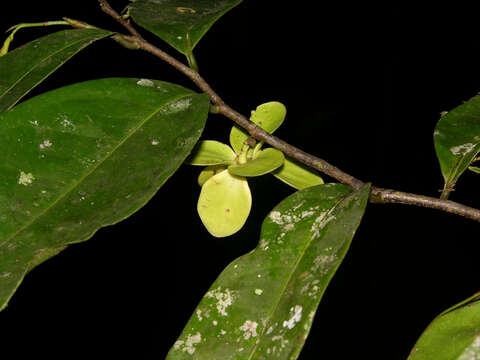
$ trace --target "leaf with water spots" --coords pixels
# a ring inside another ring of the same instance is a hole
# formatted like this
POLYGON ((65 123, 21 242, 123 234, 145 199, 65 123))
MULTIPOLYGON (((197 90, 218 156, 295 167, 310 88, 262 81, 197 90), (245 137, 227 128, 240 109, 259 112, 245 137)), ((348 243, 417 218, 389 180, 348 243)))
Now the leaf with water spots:
POLYGON ((412 350, 407 360, 476 360, 480 359, 480 294, 477 294, 451 308, 441 314, 432 322, 421 336, 412 350))
POLYGON ((109 36, 111 33, 103 30, 83 29, 77 29, 57 32, 37 39, 13 50, 0 58, 0 113, 12 108, 19 100, 72 57, 80 51, 95 41, 109 36))
POLYGON ((480 96, 476 96, 468 101, 449 112, 443 114, 436 127, 434 134, 435 149, 439 160, 445 184, 444 189, 443 196, 448 198, 448 193, 452 190, 459 178, 475 159, 480 150, 480 96))
POLYGON ((309 333, 316 310, 328 284, 345 256, 365 209, 369 194, 369 184, 355 192, 340 184, 326 184, 299 191, 282 201, 263 222, 259 244, 256 249, 232 262, 215 281, 198 306, 179 338, 175 343, 167 356, 168 360, 190 359, 205 360, 217 359, 228 360, 277 359, 292 360, 297 358, 309 333))
POLYGON ((200 40, 216 21, 234 7, 241 3, 242 0, 136 0, 128 6, 130 14, 135 22, 156 35, 180 52, 188 56, 200 40))
POLYGON ((209 109, 209 98, 204 94, 198 94, 176 85, 153 80, 123 79, 114 78, 84 82, 52 91, 28 100, 0 116, 0 214, 0 309, 4 308, 27 272, 40 263, 59 252, 68 244, 87 240, 101 227, 116 223, 127 217, 144 205, 184 161, 201 135, 209 109))

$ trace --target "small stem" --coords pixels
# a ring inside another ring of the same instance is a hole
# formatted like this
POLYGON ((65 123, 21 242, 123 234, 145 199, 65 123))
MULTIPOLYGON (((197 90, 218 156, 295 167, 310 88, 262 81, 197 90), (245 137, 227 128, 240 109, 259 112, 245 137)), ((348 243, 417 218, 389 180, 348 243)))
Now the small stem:
POLYGON ((247 157, 248 151, 250 148, 251 147, 247 144, 244 144, 239 155, 238 154, 237 163, 241 165, 246 163, 247 161, 247 157))
POLYGON ((186 55, 188 63, 190 68, 197 72, 199 71, 198 64, 194 55, 193 52, 190 52, 186 55))
POLYGON ((23 23, 15 25, 11 27, 7 30, 7 32, 12 31, 5 41, 1 49, 0 50, 0 56, 2 56, 8 53, 9 47, 14 38, 14 36, 16 32, 23 28, 36 27, 50 26, 55 25, 71 25, 68 21, 62 20, 64 21, 52 21, 33 23, 23 23))
POLYGON ((112 17, 124 27, 134 36, 138 38, 143 40, 142 36, 136 31, 130 23, 130 21, 117 13, 109 4, 106 0, 99 0, 99 3, 102 10, 103 11, 112 17))

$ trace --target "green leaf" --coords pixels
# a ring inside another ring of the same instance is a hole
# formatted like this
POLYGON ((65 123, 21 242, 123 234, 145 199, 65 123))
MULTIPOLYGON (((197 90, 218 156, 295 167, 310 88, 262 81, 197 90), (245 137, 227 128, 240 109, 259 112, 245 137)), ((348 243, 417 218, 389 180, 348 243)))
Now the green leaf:
MULTIPOLYGON (((251 114, 250 121, 251 121, 261 127, 262 129, 271 134, 282 124, 286 116, 286 108, 281 102, 272 101, 258 106, 251 114)), ((237 126, 233 126, 230 135, 230 144, 237 154, 240 153, 245 141, 249 136, 247 132, 237 126)))
POLYGON ((293 360, 298 357, 307 337, 318 305, 328 284, 342 261, 363 215, 369 194, 369 184, 355 192, 340 184, 327 184, 299 191, 282 201, 263 222, 259 244, 256 249, 232 262, 221 274, 201 301, 180 337, 167 356, 167 360, 188 359, 207 360, 214 359, 232 360, 275 359, 293 360))
POLYGON ((323 180, 314 170, 310 169, 304 165, 297 162, 290 158, 286 158, 282 167, 272 173, 275 177, 289 185, 297 189, 303 189, 314 186, 324 184, 323 180))
POLYGON ((473 172, 480 174, 480 168, 478 167, 470 166, 469 169, 470 170, 473 172))
POLYGON ((123 79, 102 79, 73 85, 49 92, 26 101, 0 116, 0 219, 0 309, 4 308, 27 272, 35 265, 53 255, 66 245, 87 240, 101 227, 117 223, 130 215, 145 204, 184 161, 201 135, 209 109, 209 100, 205 94, 200 95, 179 86, 153 80, 123 79))
POLYGON ((77 29, 57 32, 40 38, 13 50, 0 58, 0 113, 10 109, 24 96, 36 86, 44 80, 68 60, 80 51, 95 41, 111 35, 111 33, 103 30, 77 29))
POLYGON ((252 201, 247 179, 231 175, 226 169, 207 180, 202 187, 201 193, 198 201, 197 208, 200 217, 204 225, 211 234, 216 237, 227 237, 237 232, 242 228, 250 213, 252 201))
POLYGON ((232 149, 227 145, 217 141, 209 140, 205 140, 197 143, 191 155, 187 158, 186 163, 193 165, 201 165, 205 166, 209 165, 230 164, 236 159, 236 155, 232 149))
POLYGON ((222 171, 226 170, 228 168, 224 165, 214 165, 206 167, 204 170, 202 170, 198 177, 198 185, 203 186, 205 182, 213 176, 217 174, 222 171))
POLYGON ((248 161, 244 164, 235 164, 228 167, 229 172, 234 175, 247 177, 260 176, 271 172, 280 167, 283 163, 285 158, 282 152, 273 148, 269 148, 259 152, 254 159, 248 161))
POLYGON ((474 160, 480 149, 480 96, 477 96, 447 113, 445 112, 437 124, 434 134, 435 148, 440 164, 445 183, 444 192, 449 192, 455 185, 458 179, 474 160))
POLYGON ((408 360, 472 360, 480 358, 480 295, 477 294, 441 314, 432 322, 421 336, 412 350, 408 360))
POLYGON ((241 3, 242 0, 137 0, 129 5, 130 14, 135 22, 156 35, 180 52, 188 56, 192 53, 192 51, 199 41, 216 21, 234 7, 241 3))

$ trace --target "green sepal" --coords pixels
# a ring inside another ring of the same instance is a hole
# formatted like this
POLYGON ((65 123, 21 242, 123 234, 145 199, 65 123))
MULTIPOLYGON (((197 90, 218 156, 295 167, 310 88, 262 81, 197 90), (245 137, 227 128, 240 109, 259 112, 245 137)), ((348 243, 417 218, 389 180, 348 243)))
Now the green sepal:
MULTIPOLYGON (((262 129, 271 134, 283 123, 286 115, 286 108, 281 102, 272 101, 258 106, 251 114, 250 121, 261 127, 262 129)), ((249 137, 248 133, 237 126, 233 126, 230 135, 230 144, 237 154, 240 153, 243 144, 249 137)))
POLYGON ((229 146, 218 141, 210 140, 204 140, 197 143, 191 155, 187 158, 186 163, 192 165, 199 165, 203 166, 225 164, 230 164, 235 160, 236 156, 235 154, 229 146))
POLYGON ((297 162, 290 158, 286 158, 284 162, 282 167, 272 173, 275 177, 287 184, 299 190, 307 188, 312 186, 324 184, 323 180, 315 171, 308 168, 304 165, 297 162))
POLYGON ((282 152, 273 148, 269 148, 264 150, 257 153, 255 158, 249 160, 244 164, 234 164, 229 166, 228 169, 229 172, 234 175, 248 177, 260 176, 271 172, 279 168, 284 162, 285 158, 282 152))

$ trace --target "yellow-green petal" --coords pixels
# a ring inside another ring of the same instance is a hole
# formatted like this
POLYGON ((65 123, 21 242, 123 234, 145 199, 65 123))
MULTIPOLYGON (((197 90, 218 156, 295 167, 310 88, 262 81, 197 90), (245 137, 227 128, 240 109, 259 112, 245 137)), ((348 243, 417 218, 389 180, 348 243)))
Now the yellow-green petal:
POLYGON ((203 186, 205 182, 213 176, 226 169, 227 167, 224 165, 214 165, 206 167, 199 175, 198 178, 198 185, 203 186))
POLYGON ((227 169, 208 179, 203 186, 200 195, 197 206, 197 210, 202 221, 207 230, 215 237, 224 237, 232 235, 242 228, 250 212, 252 200, 250 190, 246 179, 244 178, 231 175, 227 169))
POLYGON ((229 172, 234 175, 247 177, 260 176, 271 172, 280 167, 283 163, 285 158, 282 152, 273 148, 269 148, 264 150, 257 153, 255 158, 249 160, 244 164, 233 164, 228 167, 229 172))
POLYGON ((211 140, 204 140, 197 143, 191 155, 187 158, 186 162, 187 164, 209 166, 207 165, 230 164, 235 160, 236 156, 233 150, 227 145, 217 141, 211 140))
MULTIPOLYGON (((283 123, 286 115, 286 108, 281 102, 273 101, 258 106, 254 112, 253 110, 250 119, 251 121, 261 127, 262 129, 271 134, 283 123)), ((249 136, 247 132, 237 126, 233 126, 230 135, 230 144, 237 154, 240 152, 244 142, 249 136)))
POLYGON ((322 178, 314 171, 299 163, 288 158, 286 158, 283 164, 283 166, 271 173, 280 180, 293 187, 300 190, 306 188, 317 185, 320 185, 324 183, 322 178))

